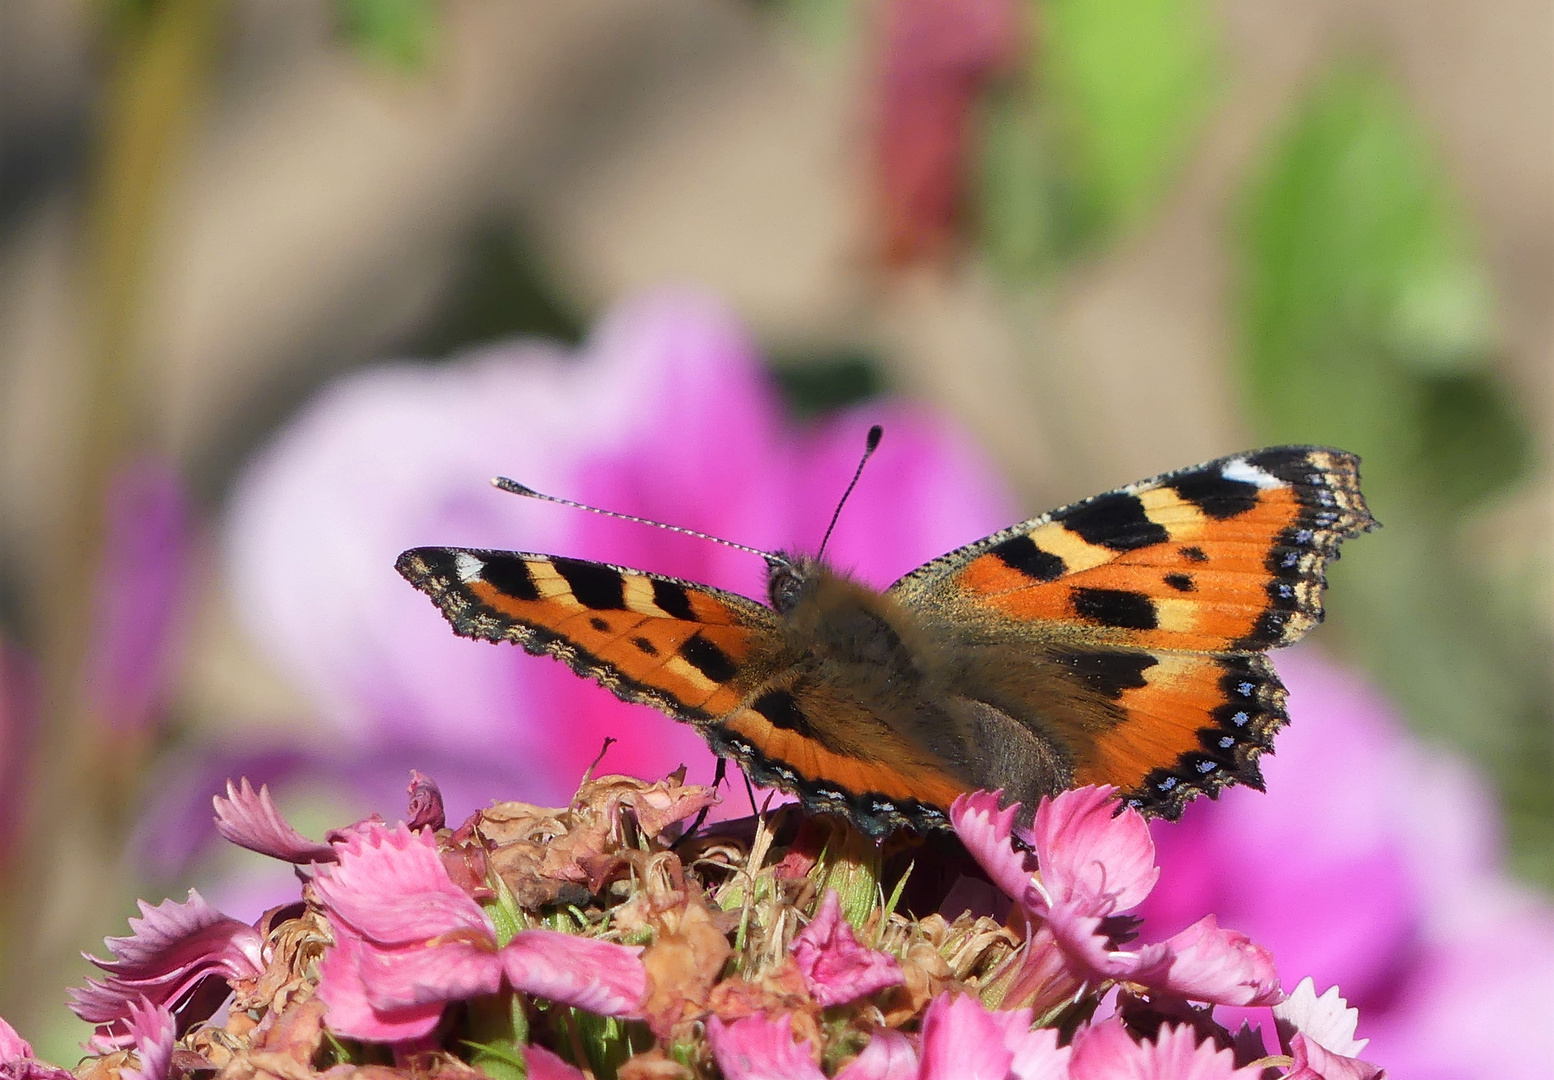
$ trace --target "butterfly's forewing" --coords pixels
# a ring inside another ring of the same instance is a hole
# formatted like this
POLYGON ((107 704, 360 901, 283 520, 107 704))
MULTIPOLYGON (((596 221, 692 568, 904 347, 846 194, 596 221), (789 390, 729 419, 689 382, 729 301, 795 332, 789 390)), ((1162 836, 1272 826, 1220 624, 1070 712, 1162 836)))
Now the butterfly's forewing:
POLYGON ((601 563, 528 553, 421 547, 403 553, 395 566, 415 587, 431 597, 460 636, 521 644, 530 653, 557 656, 581 676, 592 678, 624 700, 649 705, 699 727, 735 708, 752 688, 750 660, 777 632, 777 616, 769 609, 749 599, 701 585, 601 563))
POLYGON ((1325 566, 1342 540, 1374 526, 1358 487, 1358 460, 1343 451, 1312 447, 1282 447, 1230 457, 1153 478, 1032 519, 927 564, 892 586, 892 593, 914 607, 1024 635, 1060 662, 1091 700, 1092 723, 1067 734, 1076 783, 1115 783, 1142 809, 1174 817, 1195 791, 1215 792, 1227 782, 1261 783, 1254 760, 1285 720, 1283 691, 1261 651, 1296 641, 1321 619, 1325 566))

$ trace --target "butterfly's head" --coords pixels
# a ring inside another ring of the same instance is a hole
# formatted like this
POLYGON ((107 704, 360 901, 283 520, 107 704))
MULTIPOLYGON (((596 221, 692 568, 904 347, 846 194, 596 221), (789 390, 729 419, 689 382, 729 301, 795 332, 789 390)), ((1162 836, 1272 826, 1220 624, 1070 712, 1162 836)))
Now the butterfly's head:
POLYGON ((767 557, 769 598, 774 609, 781 614, 788 614, 799 604, 817 578, 821 565, 818 559, 808 556, 792 556, 779 553, 767 557))

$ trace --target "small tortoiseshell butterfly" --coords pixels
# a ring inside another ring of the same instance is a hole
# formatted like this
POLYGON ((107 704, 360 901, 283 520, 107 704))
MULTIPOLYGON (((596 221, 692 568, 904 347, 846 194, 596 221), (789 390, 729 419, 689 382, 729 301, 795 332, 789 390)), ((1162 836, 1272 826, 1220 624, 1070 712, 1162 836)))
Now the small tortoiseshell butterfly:
MULTIPOLYGON (((716 753, 741 765, 756 784, 792 791, 810 810, 844 814, 873 837, 905 825, 921 831, 947 826, 950 803, 963 791, 994 788, 1027 805, 1072 785, 1111 784, 1143 813, 1175 819, 1189 798, 1238 782, 1262 788, 1257 759, 1286 720, 1285 692, 1263 652, 1295 642, 1321 620, 1325 565, 1343 540, 1375 526, 1359 491, 1358 458, 1336 449, 1292 445, 1235 455, 1120 488, 1013 526, 922 565, 880 593, 811 558, 768 553, 770 606, 716 588, 632 569, 546 554, 422 547, 400 555, 398 572, 433 599, 458 634, 552 655, 629 702, 645 703, 696 727, 716 753)), ((510 481, 497 481, 511 492, 538 495, 510 481)))

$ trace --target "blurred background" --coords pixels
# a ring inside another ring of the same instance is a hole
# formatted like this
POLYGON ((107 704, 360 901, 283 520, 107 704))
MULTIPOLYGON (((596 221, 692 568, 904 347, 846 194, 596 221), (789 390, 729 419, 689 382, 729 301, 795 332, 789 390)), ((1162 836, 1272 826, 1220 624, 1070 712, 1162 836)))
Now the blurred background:
MULTIPOLYGON (((1367 497, 1385 529, 1344 547, 1320 645, 1387 698, 1418 739, 1467 763, 1496 803, 1506 874, 1529 890, 1554 890, 1554 156, 1554 8, 1542 0, 747 0, 9 0, 0 10, 0 439, 0 1013, 64 1061, 82 1032, 61 1021, 63 989, 86 971, 74 954, 124 930, 133 900, 220 887, 207 854, 208 799, 228 772, 282 781, 328 711, 256 635, 233 581, 235 490, 324 388, 387 359, 415 359, 428 378, 471 348, 529 335, 582 351, 597 320, 643 291, 676 284, 717 298, 748 335, 795 430, 885 394, 923 403, 963 436, 1025 515, 1148 475, 1263 443, 1328 442, 1362 454, 1367 497), (179 828, 204 830, 171 855, 179 828)), ((317 829, 398 803, 317 783, 282 802, 317 829)), ((322 607, 340 562, 300 541, 269 573, 303 581, 322 607)), ((531 418, 518 399, 497 410, 520 441, 531 418)), ((474 543, 451 527, 409 542, 474 543)), ((517 468, 491 459, 476 477, 517 468)), ((481 541, 535 547, 529 536, 481 541)))

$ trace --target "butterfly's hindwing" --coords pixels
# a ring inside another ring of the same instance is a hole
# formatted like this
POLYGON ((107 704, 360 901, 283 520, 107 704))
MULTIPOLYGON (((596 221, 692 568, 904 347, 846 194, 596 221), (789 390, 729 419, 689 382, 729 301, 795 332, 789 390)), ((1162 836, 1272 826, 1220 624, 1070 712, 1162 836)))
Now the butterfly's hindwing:
POLYGON ((702 725, 738 707, 751 681, 747 665, 763 638, 775 633, 776 617, 768 608, 742 597, 697 584, 600 563, 526 553, 421 547, 401 554, 396 567, 415 587, 431 596, 459 635, 491 641, 514 641, 531 653, 557 656, 580 675, 594 679, 624 700, 650 705, 680 719, 702 725))
POLYGON ((1074 783, 1114 784, 1143 812, 1174 818, 1195 793, 1215 794, 1228 783, 1262 784, 1256 760, 1286 720, 1283 689, 1261 652, 1297 641, 1322 618, 1323 571, 1343 540, 1375 526, 1359 491, 1358 460, 1343 451, 1312 447, 1282 447, 1230 457, 1146 480, 1033 519, 929 563, 891 587, 901 600, 950 619, 985 624, 985 632, 1025 637, 1068 669, 1092 727, 1060 733, 1074 766, 1074 783))

